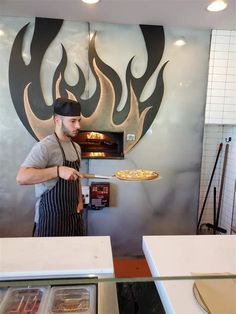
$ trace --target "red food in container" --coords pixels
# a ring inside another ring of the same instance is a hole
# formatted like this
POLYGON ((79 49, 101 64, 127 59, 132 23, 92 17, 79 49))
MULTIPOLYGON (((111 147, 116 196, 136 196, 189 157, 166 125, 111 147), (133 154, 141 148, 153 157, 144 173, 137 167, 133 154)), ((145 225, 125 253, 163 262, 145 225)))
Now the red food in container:
POLYGON ((6 293, 0 306, 0 314, 46 314, 42 311, 45 304, 46 298, 48 291, 48 287, 17 287, 13 288, 9 288, 6 293))

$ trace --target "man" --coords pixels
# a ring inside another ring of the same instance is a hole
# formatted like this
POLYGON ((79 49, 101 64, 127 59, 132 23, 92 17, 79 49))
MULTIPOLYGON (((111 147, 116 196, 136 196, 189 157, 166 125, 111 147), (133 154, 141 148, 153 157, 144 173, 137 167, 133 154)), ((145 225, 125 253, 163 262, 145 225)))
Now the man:
POLYGON ((77 236, 82 234, 82 218, 79 212, 83 207, 80 179, 82 176, 79 171, 81 156, 80 146, 71 139, 76 136, 80 128, 81 114, 81 107, 78 102, 64 98, 57 98, 53 105, 54 111, 55 133, 46 137, 35 145, 19 169, 16 180, 18 184, 28 185, 35 184, 36 198, 36 213, 35 220, 38 228, 38 236, 77 236))

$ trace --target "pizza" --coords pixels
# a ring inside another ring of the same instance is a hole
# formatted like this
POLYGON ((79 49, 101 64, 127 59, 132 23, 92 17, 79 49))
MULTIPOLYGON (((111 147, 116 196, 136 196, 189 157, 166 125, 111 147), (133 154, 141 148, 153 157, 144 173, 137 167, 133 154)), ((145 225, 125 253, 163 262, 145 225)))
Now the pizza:
POLYGON ((159 173, 155 171, 142 169, 127 169, 125 170, 120 170, 115 173, 115 175, 118 179, 131 181, 148 180, 153 180, 158 178, 159 177, 159 173))

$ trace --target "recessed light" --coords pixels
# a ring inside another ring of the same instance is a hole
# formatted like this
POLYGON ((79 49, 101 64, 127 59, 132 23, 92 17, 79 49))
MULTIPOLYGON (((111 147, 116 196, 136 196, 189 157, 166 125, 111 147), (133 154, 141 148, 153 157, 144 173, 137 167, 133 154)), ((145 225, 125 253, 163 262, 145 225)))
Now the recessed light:
POLYGON ((95 4, 99 2, 101 0, 83 0, 81 1, 87 4, 95 4))
POLYGON ((175 45, 180 47, 185 45, 186 44, 185 40, 181 38, 181 39, 176 40, 174 43, 175 45))
POLYGON ((226 9, 227 5, 227 3, 225 1, 221 0, 216 0, 214 1, 210 4, 208 5, 207 10, 213 12, 218 12, 223 10, 226 9))

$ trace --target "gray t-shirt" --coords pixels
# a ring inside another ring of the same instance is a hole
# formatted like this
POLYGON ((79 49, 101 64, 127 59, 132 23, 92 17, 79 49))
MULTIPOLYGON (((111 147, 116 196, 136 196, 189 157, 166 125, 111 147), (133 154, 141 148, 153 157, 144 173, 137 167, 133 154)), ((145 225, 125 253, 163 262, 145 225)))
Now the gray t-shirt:
MULTIPOLYGON (((63 163, 63 156, 59 145, 56 138, 55 133, 46 137, 42 140, 34 145, 30 152, 21 166, 28 167, 38 168, 42 168, 42 169, 64 164, 63 163)), ((41 195, 45 192, 53 188, 57 182, 58 178, 44 182, 35 185, 35 194, 36 198, 35 211, 35 222, 38 223, 38 212, 41 195)), ((66 160, 70 161, 74 161, 78 158, 75 150, 71 142, 72 141, 60 141, 65 154, 66 160)), ((79 144, 75 143, 76 148, 79 155, 81 161, 81 150, 79 144)))

